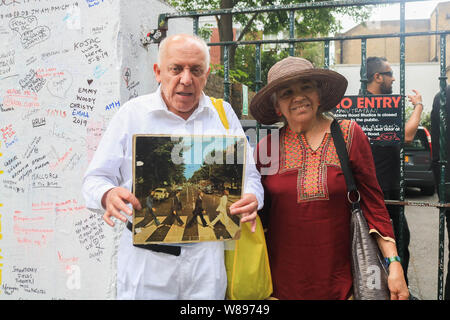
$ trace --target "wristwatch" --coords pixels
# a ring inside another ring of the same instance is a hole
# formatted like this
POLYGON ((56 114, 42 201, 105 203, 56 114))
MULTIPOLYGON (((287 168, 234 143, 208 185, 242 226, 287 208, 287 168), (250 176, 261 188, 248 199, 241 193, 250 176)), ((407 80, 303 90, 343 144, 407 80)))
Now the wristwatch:
POLYGON ((399 256, 393 256, 391 257, 386 257, 385 259, 385 263, 387 269, 391 263, 396 261, 401 262, 401 260, 399 256))

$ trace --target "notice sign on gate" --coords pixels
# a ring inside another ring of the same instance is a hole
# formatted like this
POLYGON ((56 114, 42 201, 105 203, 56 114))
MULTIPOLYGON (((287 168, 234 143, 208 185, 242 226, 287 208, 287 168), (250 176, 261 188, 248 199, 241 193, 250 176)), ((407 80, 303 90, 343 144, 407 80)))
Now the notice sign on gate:
POLYGON ((360 125, 362 129, 369 138, 372 144, 397 144, 404 140, 401 131, 401 95, 371 95, 369 96, 345 96, 333 111, 337 119, 349 119, 354 120, 360 125))

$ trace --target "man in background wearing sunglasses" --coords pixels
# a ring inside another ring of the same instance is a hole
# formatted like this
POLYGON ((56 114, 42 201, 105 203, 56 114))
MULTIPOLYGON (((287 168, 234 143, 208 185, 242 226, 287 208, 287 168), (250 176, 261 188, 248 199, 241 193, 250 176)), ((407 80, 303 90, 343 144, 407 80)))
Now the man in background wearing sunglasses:
MULTIPOLYGON (((399 200, 400 192, 400 145, 377 145, 371 144, 376 170, 377 179, 384 195, 385 200, 399 200)), ((382 57, 369 57, 367 60, 367 76, 368 80, 367 87, 367 95, 392 94, 392 85, 395 80, 392 68, 386 59, 382 57)), ((399 248, 400 220, 399 206, 395 205, 387 205, 392 222, 399 252, 404 252, 400 257, 403 268, 406 281, 408 284, 407 272, 409 261, 409 253, 410 231, 405 217, 403 214, 403 235, 402 248, 399 248)), ((405 125, 405 143, 412 142, 418 127, 423 109, 422 98, 418 91, 413 90, 414 94, 407 97, 414 107, 414 110, 405 125)))

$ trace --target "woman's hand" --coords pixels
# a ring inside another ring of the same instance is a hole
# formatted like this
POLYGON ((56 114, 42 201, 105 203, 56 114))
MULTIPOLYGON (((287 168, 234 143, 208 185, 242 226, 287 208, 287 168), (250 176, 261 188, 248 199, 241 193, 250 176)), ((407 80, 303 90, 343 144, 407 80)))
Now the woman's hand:
MULTIPOLYGON (((405 279, 401 263, 397 261, 392 261, 389 266, 388 285, 391 297, 391 300, 407 300, 409 297, 409 291, 405 279)), ((393 257, 398 255, 395 242, 388 240, 383 239, 380 234, 376 233, 376 239, 379 247, 384 257, 393 257)))
POLYGON ((388 285, 390 292, 391 296, 391 300, 407 300, 409 297, 409 292, 404 276, 403 270, 400 262, 395 261, 390 264, 389 267, 388 285))

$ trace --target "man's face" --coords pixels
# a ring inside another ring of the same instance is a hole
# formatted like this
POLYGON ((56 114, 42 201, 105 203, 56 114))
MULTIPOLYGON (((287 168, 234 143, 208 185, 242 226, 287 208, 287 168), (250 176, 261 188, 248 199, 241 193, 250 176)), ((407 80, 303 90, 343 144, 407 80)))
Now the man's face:
POLYGON ((169 110, 186 120, 194 111, 198 106, 202 91, 205 86, 209 72, 209 66, 206 66, 206 58, 205 53, 198 42, 190 38, 175 37, 167 44, 159 65, 154 64, 154 70, 157 81, 161 83, 161 88, 162 96, 169 110))
POLYGON ((382 77, 382 81, 380 84, 380 88, 381 94, 392 94, 392 85, 395 80, 394 76, 393 75, 393 71, 390 65, 386 62, 381 72, 379 72, 380 76, 382 77))

